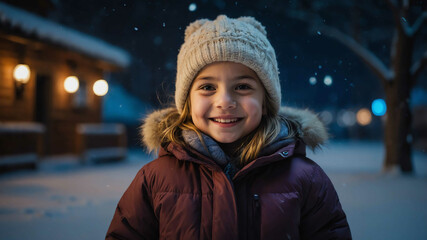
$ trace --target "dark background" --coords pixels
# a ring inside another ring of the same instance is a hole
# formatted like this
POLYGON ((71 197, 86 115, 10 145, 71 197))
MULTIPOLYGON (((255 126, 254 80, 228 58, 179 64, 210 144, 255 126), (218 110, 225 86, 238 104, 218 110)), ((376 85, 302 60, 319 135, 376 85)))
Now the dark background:
MULTIPOLYGON (((235 1, 213 0, 185 1, 162 1, 100 0, 24 1, 7 1, 8 2, 75 29, 102 39, 127 50, 133 56, 133 64, 124 72, 112 74, 112 78, 141 100, 158 107, 173 102, 173 94, 178 50, 183 41, 185 28, 191 22, 200 18, 214 19, 218 14, 225 14, 230 17, 253 16, 265 26, 270 40, 277 53, 282 84, 282 105, 313 109, 318 112, 328 110, 335 114, 344 109, 356 111, 361 108, 369 108, 374 99, 385 97, 378 79, 354 53, 336 41, 325 36, 316 29, 316 25, 323 24, 333 26, 350 35, 378 56, 386 65, 390 65, 390 46, 393 33, 393 17, 385 1, 352 0, 340 1, 309 1, 301 0, 279 1, 272 0, 256 1, 235 1), (295 19, 291 13, 296 11, 315 12, 320 18, 295 19), (323 78, 329 74, 333 80, 332 86, 323 85, 323 78), (315 85, 310 84, 308 79, 313 76, 318 79, 315 85), (189 10, 189 4, 196 4, 196 11, 189 10)), ((354 137, 381 138, 381 117, 374 117, 372 124, 366 127, 356 126, 349 130, 333 124, 329 126, 337 137, 354 137)), ((415 88, 417 92, 411 101, 412 105, 427 105, 427 85, 425 70, 415 88)), ((414 58, 418 57, 426 50, 427 32, 425 27, 415 43, 416 49, 414 58)), ((415 6, 406 20, 412 22, 427 5, 425 0, 411 1, 415 6)))

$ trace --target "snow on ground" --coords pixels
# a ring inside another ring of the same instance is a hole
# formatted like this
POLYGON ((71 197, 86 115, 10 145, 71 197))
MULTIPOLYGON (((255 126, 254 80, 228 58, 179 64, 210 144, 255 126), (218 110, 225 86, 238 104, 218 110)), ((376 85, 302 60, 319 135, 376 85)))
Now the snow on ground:
POLYGON ((382 172, 382 162, 384 155, 383 143, 373 142, 357 142, 347 141, 333 143, 323 150, 315 154, 307 154, 320 165, 329 176, 334 184, 340 198, 341 203, 347 215, 354 239, 379 239, 396 240, 400 239, 423 240, 427 239, 427 210, 426 206, 427 200, 427 153, 414 152, 414 161, 415 175, 404 175, 397 170, 391 173, 382 172))
MULTIPOLYGON (((37 171, 20 171, 0 175, 0 239, 12 240, 17 239, 103 239, 118 200, 141 166, 152 158, 139 151, 133 150, 125 162, 83 166, 79 165, 73 156, 65 156, 44 160, 37 171)), ((385 174, 381 172, 383 153, 382 144, 375 142, 347 142, 333 142, 325 149, 309 155, 325 169, 335 186, 348 217, 354 239, 427 239, 427 209, 424 205, 427 201, 427 153, 415 152, 414 159, 416 174, 409 176, 397 172, 385 174)))

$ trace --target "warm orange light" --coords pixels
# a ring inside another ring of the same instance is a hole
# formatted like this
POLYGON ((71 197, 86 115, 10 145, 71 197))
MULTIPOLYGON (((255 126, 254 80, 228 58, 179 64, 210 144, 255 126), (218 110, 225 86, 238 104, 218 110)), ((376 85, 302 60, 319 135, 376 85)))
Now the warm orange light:
POLYGON ((368 109, 364 108, 363 108, 358 111, 356 116, 358 124, 362 126, 365 126, 370 124, 372 120, 372 115, 371 113, 368 109))
POLYGON ((17 82, 25 84, 29 81, 31 72, 29 66, 25 64, 19 64, 14 68, 13 75, 14 78, 17 82))
POLYGON ((64 86, 65 90, 69 93, 75 93, 79 88, 79 81, 77 77, 75 76, 70 76, 66 78, 64 82, 64 86))
POLYGON ((95 95, 99 96, 103 96, 107 94, 108 90, 108 85, 107 81, 103 80, 104 79, 100 79, 96 81, 93 86, 93 90, 95 94, 95 95))

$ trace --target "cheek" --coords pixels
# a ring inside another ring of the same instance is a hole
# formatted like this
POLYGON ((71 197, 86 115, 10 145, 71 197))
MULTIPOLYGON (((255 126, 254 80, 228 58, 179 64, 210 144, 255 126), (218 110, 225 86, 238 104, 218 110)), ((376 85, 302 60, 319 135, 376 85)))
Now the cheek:
POLYGON ((247 99, 244 103, 244 107, 247 114, 252 117, 252 118, 261 120, 263 112, 263 106, 262 101, 261 101, 257 98, 250 98, 252 99, 247 99))
POLYGON ((209 106, 205 99, 196 96, 192 96, 191 100, 191 114, 193 118, 201 118, 205 115, 208 110, 209 106))

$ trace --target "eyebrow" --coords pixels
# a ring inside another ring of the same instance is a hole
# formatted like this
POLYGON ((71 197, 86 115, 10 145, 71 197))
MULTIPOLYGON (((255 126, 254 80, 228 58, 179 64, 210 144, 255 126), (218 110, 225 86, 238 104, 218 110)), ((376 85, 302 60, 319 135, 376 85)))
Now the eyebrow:
MULTIPOLYGON (((233 80, 235 80, 248 79, 256 81, 256 78, 253 77, 249 75, 239 75, 241 76, 234 77, 233 80)), ((209 80, 217 80, 217 78, 216 77, 208 76, 200 76, 202 77, 198 77, 194 80, 204 80, 208 81, 209 80)))

